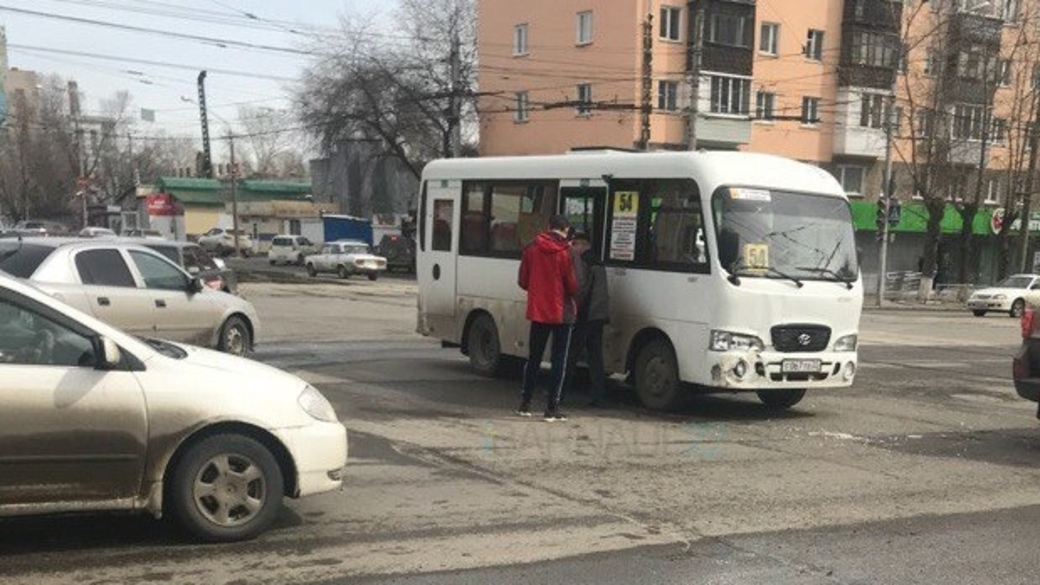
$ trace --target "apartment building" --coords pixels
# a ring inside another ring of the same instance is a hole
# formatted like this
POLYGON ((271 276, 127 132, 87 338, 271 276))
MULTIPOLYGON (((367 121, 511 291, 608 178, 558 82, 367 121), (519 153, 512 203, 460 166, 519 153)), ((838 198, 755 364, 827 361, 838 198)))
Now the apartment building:
MULTIPOLYGON (((1026 0, 637 0, 610 2, 581 0, 478 1, 481 107, 481 153, 485 155, 557 153, 580 147, 687 149, 694 134, 697 148, 747 150, 779 154, 818 165, 831 171, 850 195, 863 247, 870 251, 875 225, 874 202, 882 192, 886 153, 892 154, 894 195, 912 210, 896 227, 895 269, 916 269, 928 211, 915 201, 938 191, 952 203, 941 229, 949 235, 961 231, 956 205, 977 199, 981 208, 975 233, 988 233, 995 207, 1019 205, 1028 155, 1027 124, 1034 116, 1032 89, 1040 86, 1038 1, 1026 0), (891 151, 885 133, 890 122, 893 134, 891 151)), ((875 259, 867 253, 863 263, 869 272, 875 259)))

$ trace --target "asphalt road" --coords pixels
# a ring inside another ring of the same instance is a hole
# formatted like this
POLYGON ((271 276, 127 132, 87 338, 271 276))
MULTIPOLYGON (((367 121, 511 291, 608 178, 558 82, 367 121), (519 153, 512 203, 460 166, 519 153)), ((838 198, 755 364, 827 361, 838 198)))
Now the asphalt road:
POLYGON ((587 582, 616 583, 1033 583, 1040 579, 1040 560, 1035 543, 1040 537, 1040 431, 1035 406, 1017 398, 1010 383, 1010 357, 1017 343, 1017 322, 1004 317, 929 311, 869 311, 862 322, 861 370, 852 389, 813 392, 791 412, 776 414, 746 396, 699 397, 678 413, 662 414, 644 411, 618 386, 620 404, 605 410, 580 409, 581 394, 568 396, 572 419, 562 425, 512 418, 517 382, 474 377, 458 352, 414 336, 414 282, 385 279, 296 285, 247 283, 243 289, 265 319, 258 359, 297 372, 328 395, 350 430, 351 456, 345 490, 288 504, 275 528, 253 542, 213 546, 188 543, 173 526, 146 518, 108 515, 0 520, 0 583, 312 583, 331 582, 472 583, 587 582))

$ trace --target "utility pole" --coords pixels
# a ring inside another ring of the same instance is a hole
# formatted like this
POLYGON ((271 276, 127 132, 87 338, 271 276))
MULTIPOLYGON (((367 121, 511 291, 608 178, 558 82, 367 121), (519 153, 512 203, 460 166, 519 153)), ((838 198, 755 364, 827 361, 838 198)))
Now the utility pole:
POLYGON ((202 130, 203 152, 203 160, 201 174, 204 178, 213 178, 213 174, 209 131, 204 82, 206 77, 207 71, 201 70, 197 78, 198 102, 200 110, 200 119, 202 130))
POLYGON ((892 93, 888 98, 884 114, 885 134, 885 166, 883 190, 881 196, 885 201, 884 205, 885 215, 881 229, 881 237, 879 257, 879 270, 877 290, 877 306, 882 307, 885 290, 885 282, 887 270, 887 260, 889 233, 889 215, 892 202, 892 174, 893 126, 895 111, 895 94, 896 84, 893 80, 892 93))
POLYGON ((451 80, 450 85, 450 104, 449 125, 451 154, 453 158, 461 158, 461 102, 460 98, 461 76, 461 63, 459 31, 455 29, 452 34, 449 62, 451 80))
POLYGON ((704 41, 703 37, 704 29, 704 0, 692 0, 688 5, 688 13, 692 15, 688 45, 687 82, 689 93, 685 134, 685 139, 688 149, 692 151, 697 150, 697 119, 699 115, 699 102, 701 67, 704 41))
POLYGON ((643 26, 641 97, 640 114, 641 118, 639 146, 641 150, 648 150, 650 139, 650 119, 652 108, 652 56, 653 46, 652 42, 653 28, 652 20, 654 15, 648 11, 643 26))
POLYGON ((84 172, 83 153, 83 132, 80 126, 81 109, 78 91, 78 84, 74 81, 68 81, 69 106, 70 114, 72 118, 74 127, 74 139, 76 174, 78 194, 81 198, 81 217, 82 227, 87 227, 89 218, 88 213, 88 198, 90 183, 84 172))
POLYGON ((228 127, 227 136, 229 142, 231 173, 230 172, 231 181, 233 232, 234 237, 235 255, 241 258, 242 252, 240 247, 239 228, 238 203, 237 194, 238 169, 235 157, 234 144, 234 136, 228 127))

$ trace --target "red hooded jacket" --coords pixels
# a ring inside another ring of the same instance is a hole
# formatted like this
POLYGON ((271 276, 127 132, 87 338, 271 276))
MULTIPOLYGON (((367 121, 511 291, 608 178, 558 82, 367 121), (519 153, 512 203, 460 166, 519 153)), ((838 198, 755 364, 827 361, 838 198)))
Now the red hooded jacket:
POLYGON ((528 293, 526 317, 529 321, 547 324, 575 323, 577 311, 574 295, 578 292, 579 284, 573 267, 568 241, 558 234, 550 231, 539 234, 523 251, 518 278, 518 285, 528 293))

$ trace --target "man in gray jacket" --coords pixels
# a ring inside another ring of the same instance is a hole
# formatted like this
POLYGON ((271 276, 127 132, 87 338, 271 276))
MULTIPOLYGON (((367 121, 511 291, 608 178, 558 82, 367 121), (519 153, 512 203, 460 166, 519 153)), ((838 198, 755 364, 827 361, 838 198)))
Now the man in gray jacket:
MULTIPOLYGON (((605 324, 609 322, 609 295, 605 268, 591 247, 587 234, 577 231, 573 236, 572 249, 580 257, 580 262, 574 264, 579 274, 578 313, 570 354, 574 360, 584 348, 591 382, 591 395, 590 406, 601 407, 606 405, 606 378, 603 354, 603 332, 605 324)), ((570 367, 567 372, 573 372, 574 368, 570 367)))

